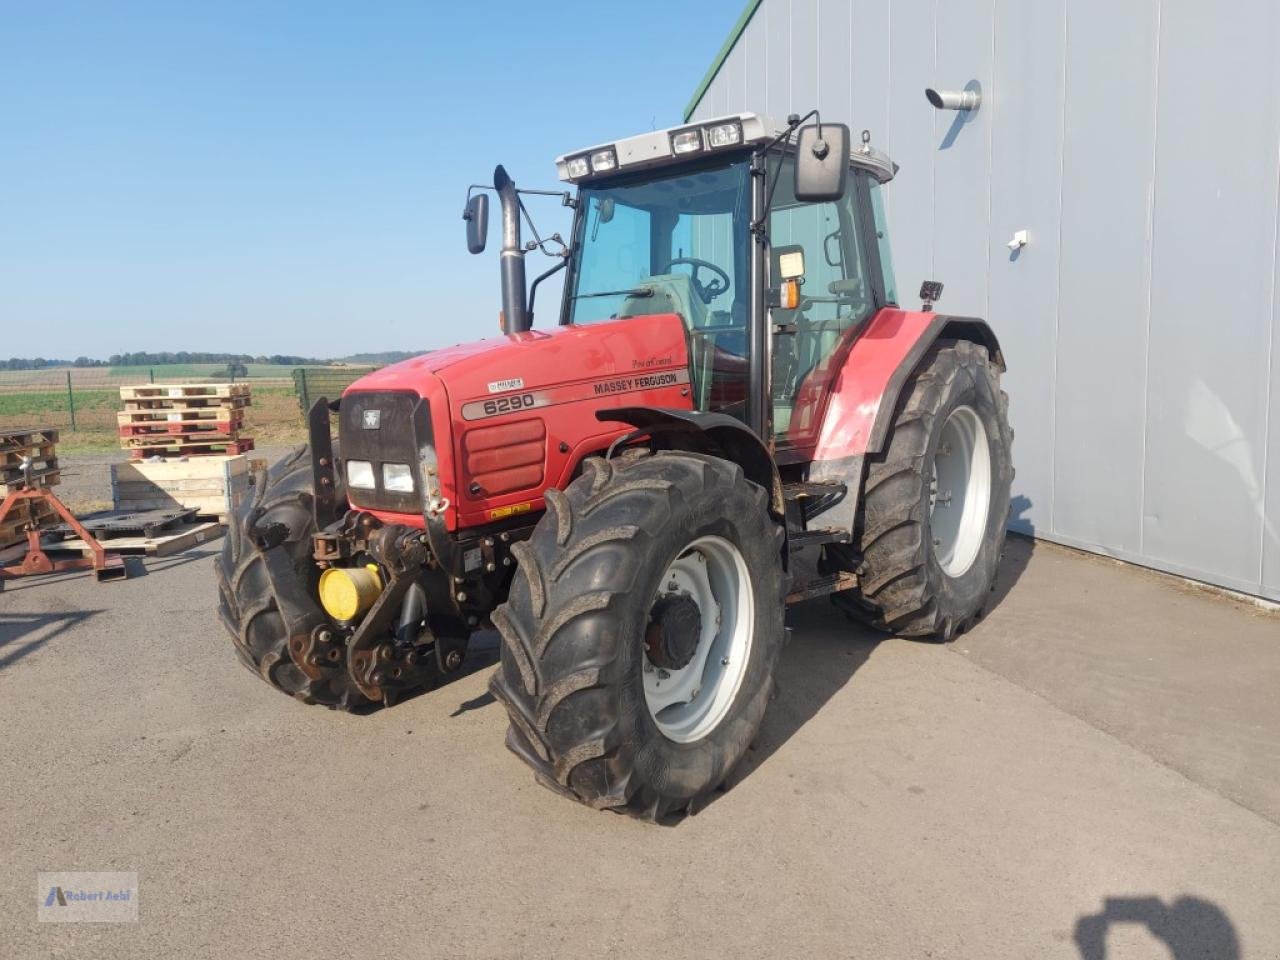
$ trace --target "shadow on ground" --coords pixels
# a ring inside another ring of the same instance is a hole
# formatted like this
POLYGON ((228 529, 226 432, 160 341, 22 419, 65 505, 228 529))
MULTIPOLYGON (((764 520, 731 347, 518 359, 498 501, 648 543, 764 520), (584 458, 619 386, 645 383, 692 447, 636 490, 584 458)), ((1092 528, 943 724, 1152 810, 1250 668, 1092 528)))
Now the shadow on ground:
POLYGON ((1074 940, 1082 960, 1104 960, 1108 957, 1107 938, 1112 928, 1123 925, 1133 925, 1146 928, 1150 935, 1165 946, 1174 960, 1200 960, 1205 957, 1214 960, 1237 960, 1241 955, 1239 938, 1232 923, 1224 911, 1212 902, 1193 896, 1182 896, 1167 905, 1156 896, 1105 897, 1101 912, 1080 916, 1075 925, 1074 940))
POLYGON ((85 622, 103 610, 83 610, 79 611, 48 613, 0 613, 0 670, 5 669, 42 647, 59 635, 85 622))
MULTIPOLYGON (((725 789, 743 781, 799 732, 853 677, 887 635, 852 620, 825 598, 805 602, 789 610, 787 620, 792 636, 782 655, 777 669, 778 693, 767 712, 760 733, 725 789)), ((1036 547, 1033 538, 1012 533, 1007 539, 1001 563, 984 616, 996 609, 1017 583, 1029 563, 1036 547)))

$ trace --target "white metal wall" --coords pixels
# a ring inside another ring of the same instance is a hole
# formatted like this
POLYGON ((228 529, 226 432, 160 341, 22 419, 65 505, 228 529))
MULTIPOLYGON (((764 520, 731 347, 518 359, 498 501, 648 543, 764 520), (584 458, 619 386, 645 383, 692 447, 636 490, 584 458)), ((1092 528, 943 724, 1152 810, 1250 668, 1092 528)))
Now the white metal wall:
POLYGON ((906 306, 923 278, 946 284, 940 310, 988 317, 1006 349, 1017 470, 1014 529, 1280 600, 1280 316, 1277 312, 1277 190, 1280 168, 1280 7, 1274 0, 1242 0, 1225 6, 1182 0, 763 0, 694 110, 695 118, 746 109, 783 117, 818 105, 826 118, 867 129, 903 168, 887 194, 899 285, 906 306), (973 81, 981 85, 983 106, 972 116, 933 110, 922 95, 925 87, 961 88, 973 81), (1030 231, 1031 243, 1014 256, 1005 244, 1021 228, 1030 231))

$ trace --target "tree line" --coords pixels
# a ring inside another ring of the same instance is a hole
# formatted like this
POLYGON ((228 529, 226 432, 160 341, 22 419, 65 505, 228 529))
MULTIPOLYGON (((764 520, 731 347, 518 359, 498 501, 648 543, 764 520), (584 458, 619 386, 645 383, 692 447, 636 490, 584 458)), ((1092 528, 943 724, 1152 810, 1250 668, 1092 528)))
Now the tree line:
POLYGON ((180 352, 135 352, 112 355, 105 360, 80 356, 73 360, 37 357, 0 359, 0 370, 38 370, 63 367, 90 368, 121 366, 153 366, 179 364, 215 364, 233 366, 238 371, 250 364, 290 366, 321 366, 340 362, 375 366, 393 363, 418 355, 424 351, 388 351, 372 353, 361 353, 334 359, 322 359, 288 355, 258 355, 178 351, 180 352))
POLYGON ((139 352, 111 355, 107 360, 102 360, 80 356, 73 360, 41 357, 31 358, 10 357, 6 360, 0 359, 0 370, 38 370, 57 367, 92 368, 115 366, 151 366, 175 364, 232 364, 244 365, 250 363, 287 366, 324 365, 331 361, 298 356, 276 355, 266 355, 256 356, 244 354, 188 352, 139 352))

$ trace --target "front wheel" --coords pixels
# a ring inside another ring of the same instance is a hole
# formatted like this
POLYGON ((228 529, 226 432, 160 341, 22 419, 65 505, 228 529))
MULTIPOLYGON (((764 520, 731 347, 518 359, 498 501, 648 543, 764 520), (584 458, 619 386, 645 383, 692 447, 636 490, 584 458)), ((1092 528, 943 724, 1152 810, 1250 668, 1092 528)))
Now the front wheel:
POLYGON ((621 461, 589 460, 583 475, 563 492, 547 491, 548 510, 528 542, 514 548, 519 565, 508 602, 492 615, 503 639, 502 660, 490 687, 509 712, 508 746, 531 766, 542 783, 588 805, 654 820, 695 808, 729 777, 759 729, 773 685, 773 673, 783 638, 782 532, 768 514, 766 492, 745 478, 740 468, 719 458, 665 451, 648 458, 621 461))

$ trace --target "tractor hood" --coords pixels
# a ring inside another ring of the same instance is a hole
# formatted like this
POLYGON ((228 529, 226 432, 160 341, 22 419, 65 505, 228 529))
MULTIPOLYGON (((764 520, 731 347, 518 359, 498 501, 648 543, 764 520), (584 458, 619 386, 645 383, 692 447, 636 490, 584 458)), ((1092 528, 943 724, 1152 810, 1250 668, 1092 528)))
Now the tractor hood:
POLYGON ((443 383, 453 406, 476 398, 665 368, 688 366, 683 323, 675 314, 640 317, 596 324, 559 326, 545 330, 532 330, 437 350, 381 369, 353 382, 348 391, 412 390, 426 396, 424 389, 434 375, 443 383))
MULTIPOLYGON (((601 451, 630 428, 619 422, 601 422, 596 413, 609 408, 644 406, 689 409, 693 406, 684 322, 675 313, 527 331, 441 350, 378 370, 356 381, 344 392, 342 450, 360 449, 359 458, 375 462, 407 462, 413 448, 412 435, 400 437, 400 428, 378 429, 380 423, 397 424, 403 419, 381 414, 369 418, 377 434, 359 426, 364 407, 394 410, 407 392, 423 398, 429 411, 431 442, 438 460, 439 490, 430 492, 445 508, 446 525, 452 530, 487 524, 543 508, 543 491, 566 484, 585 456, 601 451)), ((379 488, 375 491, 351 494, 352 504, 384 514, 384 519, 412 523, 407 509, 379 488)))

